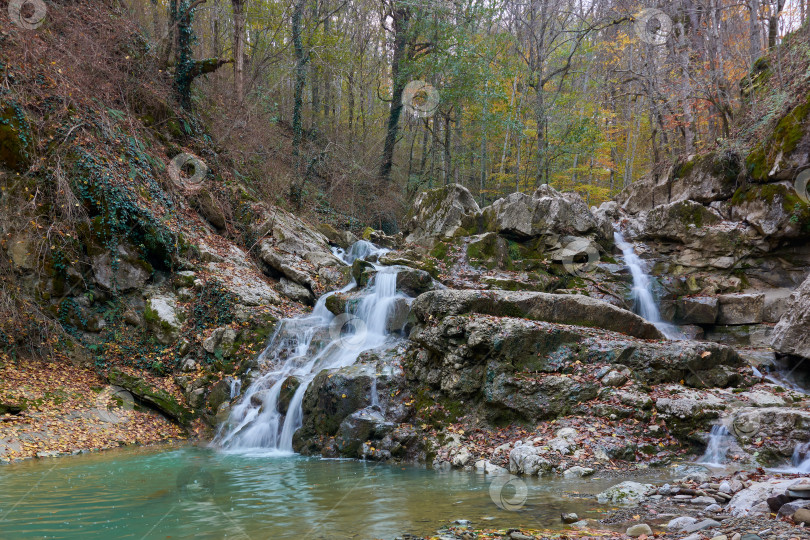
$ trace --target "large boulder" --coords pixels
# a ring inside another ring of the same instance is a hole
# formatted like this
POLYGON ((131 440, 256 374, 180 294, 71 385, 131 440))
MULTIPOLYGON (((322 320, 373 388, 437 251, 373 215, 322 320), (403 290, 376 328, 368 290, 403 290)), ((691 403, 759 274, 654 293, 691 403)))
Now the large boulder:
POLYGON ((450 290, 450 289, 426 292, 419 296, 411 307, 413 311, 423 322, 430 316, 475 313, 498 316, 520 317, 535 320, 606 329, 645 339, 663 339, 661 332, 653 325, 632 312, 592 298, 580 295, 561 295, 538 292, 518 291, 450 290))
POLYGON ((617 195, 617 200, 624 210, 632 214, 648 211, 657 206, 689 200, 708 205, 713 202, 725 200, 731 197, 737 187, 737 176, 739 172, 738 160, 731 154, 708 153, 697 157, 691 157, 684 161, 676 163, 663 175, 656 174, 641 179, 628 186, 617 195))
POLYGON ((696 201, 686 200, 654 207, 646 215, 643 225, 642 238, 662 239, 680 242, 686 244, 693 240, 702 228, 720 223, 723 219, 714 212, 696 201))
POLYGON ((759 234, 765 237, 790 238, 797 238, 806 234, 806 226, 810 217, 810 212, 807 207, 799 197, 792 186, 780 184, 769 184, 765 185, 752 185, 740 189, 731 200, 731 217, 736 220, 747 222, 756 229, 759 234))
POLYGON ((764 294, 759 293, 757 294, 735 294, 721 295, 718 299, 718 309, 719 307, 717 322, 724 325, 757 324, 763 321, 764 300, 764 294))
POLYGON ((548 185, 541 185, 532 196, 522 193, 514 193, 496 201, 490 206, 483 210, 482 220, 488 230, 509 236, 524 238, 552 235, 569 235, 582 236, 590 233, 601 235, 602 231, 590 210, 577 193, 561 193, 548 185))
POLYGON ((346 417, 339 426, 335 439, 337 449, 343 456, 357 458, 362 457, 360 451, 363 443, 373 440, 381 440, 396 427, 394 423, 386 421, 382 413, 376 409, 368 407, 360 410, 346 417))
POLYGON ((774 329, 772 336, 772 347, 780 353, 798 356, 805 358, 810 358, 810 276, 790 296, 785 312, 774 329))
POLYGON ((713 325, 717 319, 718 311, 718 299, 715 297, 684 297, 677 300, 676 307, 676 319, 679 323, 688 324, 702 324, 713 325))
POLYGON ((458 184, 450 185, 420 193, 414 203, 412 212, 407 219, 404 229, 406 235, 406 242, 431 245, 437 239, 452 237, 462 225, 462 220, 466 215, 478 213, 480 209, 473 196, 468 189, 458 184))
POLYGON ((513 474, 534 475, 538 475, 551 472, 553 466, 548 460, 541 456, 540 448, 529 445, 521 445, 513 449, 509 454, 509 465, 508 463, 509 472, 513 474))

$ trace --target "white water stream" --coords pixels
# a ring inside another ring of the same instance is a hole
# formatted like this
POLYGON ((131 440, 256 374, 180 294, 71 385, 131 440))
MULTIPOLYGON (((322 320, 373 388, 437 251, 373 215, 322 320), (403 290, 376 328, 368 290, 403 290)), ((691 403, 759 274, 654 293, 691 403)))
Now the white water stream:
POLYGON ((633 279, 632 296, 635 303, 635 311, 646 320, 653 324, 669 339, 683 339, 682 335, 675 326, 662 320, 651 287, 651 281, 644 269, 642 261, 635 252, 633 245, 625 240, 621 232, 615 230, 614 237, 616 244, 622 252, 625 264, 630 271, 633 279))
POLYGON ((705 453, 698 461, 698 463, 713 466, 720 467, 724 465, 728 451, 733 443, 733 436, 724 425, 719 424, 712 427, 709 437, 707 447, 705 453))
MULTIPOLYGON (((259 357, 259 364, 267 370, 249 386, 240 402, 234 406, 226 423, 221 428, 213 444, 230 449, 266 449, 289 453, 293 452, 292 439, 296 430, 301 427, 303 418, 302 402, 307 388, 318 373, 326 369, 335 369, 352 365, 362 352, 380 347, 398 338, 387 331, 388 320, 395 303, 406 296, 396 291, 397 267, 375 266, 376 272, 363 296, 355 304, 347 303, 347 313, 337 316, 326 310, 325 301, 332 293, 322 296, 308 316, 282 320, 269 344, 259 357), (288 398, 292 388, 296 388, 288 404, 281 399, 286 390, 288 398)), ((359 241, 347 253, 337 252, 347 263, 384 252, 368 242, 359 241)), ((353 283, 337 292, 347 292, 357 286, 353 283)), ((371 395, 371 401, 376 403, 376 395, 371 395)))

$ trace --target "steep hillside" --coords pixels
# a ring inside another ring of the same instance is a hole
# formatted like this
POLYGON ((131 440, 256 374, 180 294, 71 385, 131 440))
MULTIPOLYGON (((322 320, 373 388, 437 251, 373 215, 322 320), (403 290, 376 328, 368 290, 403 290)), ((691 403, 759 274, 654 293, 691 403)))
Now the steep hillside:
MULTIPOLYGON (((0 456, 5 459, 36 454, 39 439, 67 435, 37 431, 32 423, 64 401, 59 393, 77 397, 61 413, 74 406, 85 417, 95 410, 104 411, 113 398, 102 390, 108 382, 134 395, 136 415, 154 408, 186 428, 201 416, 211 426, 219 405, 230 398, 230 376, 248 370, 280 316, 298 312, 317 295, 347 281, 325 237, 291 214, 262 201, 261 178, 242 177, 212 143, 202 122, 174 104, 170 76, 158 69, 154 55, 117 2, 65 2, 54 4, 43 27, 29 30, 0 19, 0 64, 3 80, 0 99, 0 364, 4 370, 30 374, 22 378, 2 377, 0 402, 17 434, 1 439, 0 456), (49 376, 59 371, 69 370, 75 385, 49 376)), ((90 443, 65 443, 65 451, 132 440, 154 440, 159 437, 138 438, 134 421, 131 434, 105 432, 90 443)), ((330 230, 344 246, 352 238, 330 230)), ((164 429, 164 436, 177 436, 177 429, 164 429)))

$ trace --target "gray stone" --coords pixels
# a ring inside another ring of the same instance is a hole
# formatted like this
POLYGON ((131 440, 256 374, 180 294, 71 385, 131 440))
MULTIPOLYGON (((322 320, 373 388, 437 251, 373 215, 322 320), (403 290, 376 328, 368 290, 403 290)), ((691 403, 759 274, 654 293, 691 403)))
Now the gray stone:
POLYGON ((683 297, 678 299, 676 311, 676 319, 679 323, 694 324, 714 324, 718 315, 718 299, 715 297, 683 297))
POLYGON ((219 348, 223 352, 225 356, 230 356, 231 349, 237 337, 236 331, 229 327, 221 327, 215 329, 209 337, 203 343, 204 350, 213 355, 219 348))
POLYGON ((406 241, 410 243, 432 245, 436 239, 451 238, 461 226, 463 218, 467 215, 477 213, 480 209, 473 196, 466 187, 456 184, 451 184, 444 187, 420 193, 414 202, 412 211, 407 218, 403 231, 406 235, 406 241))
POLYGON ((719 308, 718 312, 717 323, 723 325, 732 325, 755 324, 763 322, 764 300, 764 294, 729 294, 719 296, 718 299, 719 308))
POLYGON ((529 319, 566 324, 587 325, 614 331, 645 339, 663 339, 662 335, 657 328, 634 313, 593 298, 580 295, 564 295, 535 292, 486 291, 445 289, 427 292, 416 299, 412 307, 415 314, 424 321, 431 315, 457 315, 471 313, 500 316, 518 316, 529 319))
POLYGON ((688 532, 690 533, 699 531, 710 528, 718 527, 721 525, 718 521, 710 519, 705 519, 686 526, 683 530, 684 532, 688 532))
POLYGON ((697 519, 689 516, 683 516, 672 519, 666 524, 667 531, 674 532, 683 532, 687 531, 687 528, 693 525, 699 521, 697 519))
POLYGON ((645 498, 647 491, 652 487, 650 486, 631 481, 625 481, 612 487, 597 495, 598 502, 602 504, 610 503, 617 504, 634 504, 642 502, 645 498))
POLYGON ((810 276, 789 297, 785 312, 774 329, 771 338, 772 347, 780 353, 794 355, 810 359, 810 276))
POLYGON ((537 475, 551 471, 552 467, 551 463, 540 455, 540 449, 536 447, 527 445, 521 445, 514 448, 509 454, 509 472, 514 474, 537 475))
POLYGON ((579 466, 575 466, 567 469, 562 473, 565 478, 572 478, 585 477, 594 474, 595 470, 591 468, 588 468, 579 466))
POLYGON ((279 281, 279 289, 282 294, 291 300, 305 304, 312 304, 314 298, 310 290, 306 287, 283 277, 279 281))
POLYGON ((150 329, 161 344, 169 344, 177 338, 182 325, 181 319, 181 314, 177 306, 175 295, 156 295, 146 300, 145 319, 150 329))
POLYGON ((633 525, 626 530, 626 535, 632 538, 636 538, 645 535, 649 536, 652 535, 652 530, 650 526, 642 523, 642 524, 633 525))
POLYGON ((91 258, 95 281, 102 287, 108 290, 115 290, 123 292, 142 288, 151 276, 151 266, 146 262, 138 258, 137 251, 133 248, 122 244, 117 247, 117 253, 114 258, 110 251, 106 251, 91 258))

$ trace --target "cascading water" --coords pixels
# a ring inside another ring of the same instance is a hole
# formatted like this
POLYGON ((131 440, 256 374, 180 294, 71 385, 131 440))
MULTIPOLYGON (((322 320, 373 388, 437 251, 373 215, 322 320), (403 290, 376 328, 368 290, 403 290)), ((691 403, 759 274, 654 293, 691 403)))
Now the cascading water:
MULTIPOLYGON (((230 449, 271 449, 291 454, 293 434, 302 425, 303 415, 302 402, 307 388, 318 373, 325 369, 335 369, 352 365, 362 352, 384 346, 398 338, 388 332, 388 319, 396 303, 407 297, 396 291, 397 267, 375 266, 376 272, 367 289, 368 293, 355 303, 347 303, 347 313, 335 316, 325 308, 325 303, 330 293, 320 298, 310 315, 281 321, 270 343, 259 357, 259 364, 269 369, 249 386, 240 402, 232 410, 228 420, 222 427, 213 444, 230 449)), ((384 252, 369 242, 361 241, 354 245, 343 258, 347 262, 384 252)), ((336 292, 346 292, 357 286, 353 283, 336 292)))
POLYGON ((805 474, 810 473, 810 442, 806 443, 798 444, 795 448, 791 458, 791 464, 789 467, 770 469, 773 472, 793 474, 805 474))
POLYGON ((719 424, 712 427, 709 437, 707 447, 705 453, 698 461, 698 463, 716 466, 722 466, 726 460, 726 456, 733 440, 732 435, 724 425, 719 424))
POLYGON ((646 320, 653 324, 669 339, 683 339, 682 335, 677 330, 674 325, 664 322, 661 318, 659 310, 651 289, 651 280, 644 270, 641 259, 636 254, 632 244, 626 241, 620 231, 616 230, 614 236, 616 244, 622 252, 625 264, 630 270, 633 280, 632 295, 637 313, 646 320))

